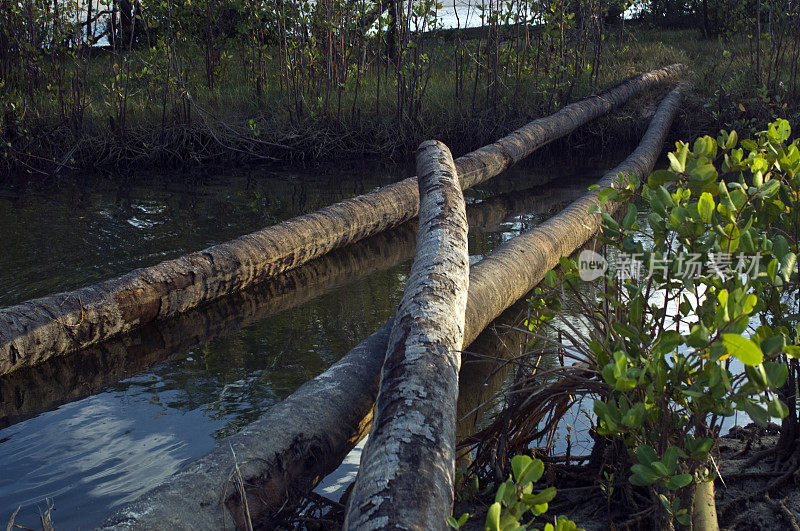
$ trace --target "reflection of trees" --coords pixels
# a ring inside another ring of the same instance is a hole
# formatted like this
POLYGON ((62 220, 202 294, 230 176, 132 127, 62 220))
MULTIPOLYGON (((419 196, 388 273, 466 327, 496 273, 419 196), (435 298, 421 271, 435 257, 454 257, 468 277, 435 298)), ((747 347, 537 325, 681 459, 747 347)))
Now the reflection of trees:
POLYGON ((197 182, 142 178, 132 182, 98 179, 80 184, 60 183, 57 189, 32 189, 22 192, 13 192, 8 203, 0 204, 0 226, 9 227, 3 234, 7 249, 0 259, 0 306, 14 304, 24 300, 93 283, 221 242, 229 240, 283 220, 312 211, 386 182, 386 175, 365 173, 361 179, 341 179, 338 174, 323 175, 312 179, 299 174, 287 178, 263 176, 251 179, 247 173, 240 172, 197 182), (147 223, 137 227, 130 223, 135 217, 147 223))

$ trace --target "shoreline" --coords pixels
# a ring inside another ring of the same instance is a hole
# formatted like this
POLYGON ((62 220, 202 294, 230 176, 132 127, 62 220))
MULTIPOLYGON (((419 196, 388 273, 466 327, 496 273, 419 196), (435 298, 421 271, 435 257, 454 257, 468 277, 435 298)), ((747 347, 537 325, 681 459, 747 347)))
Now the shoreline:
MULTIPOLYGON (((508 116, 504 114, 489 118, 475 119, 464 114, 451 129, 435 132, 429 126, 395 134, 386 124, 373 122, 351 125, 318 119, 270 138, 258 139, 233 135, 224 140, 204 123, 174 124, 168 127, 165 143, 156 146, 160 132, 145 125, 127 130, 122 140, 104 130, 88 131, 75 138, 76 133, 64 124, 38 136, 37 149, 25 153, 14 147, 18 154, 15 160, 6 160, 5 181, 70 177, 88 173, 104 175, 130 176, 145 171, 164 171, 182 176, 198 171, 206 173, 223 166, 241 168, 257 166, 277 169, 331 167, 379 163, 394 165, 410 165, 416 146, 425 139, 435 138, 451 146, 456 156, 473 150, 513 131, 536 117, 525 115, 508 116), (40 153, 56 153, 46 160, 40 153)), ((586 156, 604 151, 608 146, 618 149, 634 146, 652 117, 657 102, 666 90, 650 90, 619 109, 577 129, 565 137, 544 146, 537 152, 536 163, 556 161, 567 153, 573 156, 586 156)), ((679 110, 681 117, 672 128, 670 138, 687 137, 704 128, 710 118, 702 113, 702 106, 693 105, 679 110)))

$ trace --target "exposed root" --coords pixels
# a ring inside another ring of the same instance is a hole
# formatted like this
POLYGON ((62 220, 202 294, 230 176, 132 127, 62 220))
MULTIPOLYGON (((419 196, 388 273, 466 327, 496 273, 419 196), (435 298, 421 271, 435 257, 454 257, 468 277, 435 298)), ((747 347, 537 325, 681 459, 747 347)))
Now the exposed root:
POLYGON ((781 500, 772 500, 767 493, 764 496, 765 501, 779 511, 784 517, 791 527, 793 531, 800 531, 800 527, 795 516, 788 508, 786 504, 788 497, 785 497, 781 500))
MULTIPOLYGON (((733 509, 739 509, 745 504, 752 501, 760 499, 787 483, 789 480, 794 478, 795 482, 800 481, 800 466, 795 465, 787 471, 766 485, 766 486, 751 493, 737 498, 720 506, 720 516, 728 516, 733 509)), ((733 476, 730 474, 725 477, 729 477, 733 476)))

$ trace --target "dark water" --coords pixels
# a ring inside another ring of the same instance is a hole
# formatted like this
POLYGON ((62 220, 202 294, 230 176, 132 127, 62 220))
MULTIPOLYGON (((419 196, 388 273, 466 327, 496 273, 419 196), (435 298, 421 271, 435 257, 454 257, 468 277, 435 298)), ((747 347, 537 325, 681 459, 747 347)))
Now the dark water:
MULTIPOLYGON (((258 286, 88 350, 0 379, 0 525, 20 506, 17 522, 34 528, 41 510, 52 500, 55 525, 63 529, 87 528, 99 522, 112 508, 135 498, 167 477, 187 461, 207 453, 219 438, 233 433, 332 364, 385 321, 398 305, 414 248, 415 227, 411 224, 344 249, 258 286)), ((189 182, 150 178, 123 184, 101 179, 53 187, 9 186, 0 189, 0 225, 5 246, 0 259, 0 306, 84 285, 208 246, 367 191, 408 175, 398 167, 323 174, 239 172, 189 182)), ((514 170, 469 193, 470 253, 474 262, 508 239, 542 221, 581 193, 613 162, 595 162, 567 170, 514 170)))

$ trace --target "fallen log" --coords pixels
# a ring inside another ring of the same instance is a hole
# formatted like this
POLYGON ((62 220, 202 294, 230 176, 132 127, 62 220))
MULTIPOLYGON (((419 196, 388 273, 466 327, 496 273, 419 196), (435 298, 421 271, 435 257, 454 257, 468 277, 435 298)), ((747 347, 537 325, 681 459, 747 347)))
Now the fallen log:
MULTIPOLYGON (((382 366, 393 322, 392 318, 325 372, 301 386, 294 394, 275 406, 239 433, 226 439, 213 451, 179 471, 166 482, 115 512, 101 527, 108 529, 218 529, 234 524, 244 528, 248 519, 268 527, 280 520, 282 510, 291 510, 323 477, 332 472, 369 429, 382 366), (230 479, 235 469, 241 474, 247 504, 232 488, 230 479)), ((464 344, 472 342, 485 327, 506 308, 530 291, 561 258, 569 255, 591 237, 599 227, 599 216, 587 214, 597 203, 598 189, 587 193, 545 223, 507 242, 471 268, 465 317, 464 344)), ((653 169, 681 99, 680 89, 674 89, 661 103, 637 149, 617 167, 604 175, 600 182, 601 188, 610 186, 619 173, 644 177, 653 169)), ((608 203, 600 207, 609 212, 615 211, 619 205, 608 203)))
POLYGON ((0 376, 0 429, 70 401, 78 400, 123 379, 127 378, 218 338, 235 334, 248 325, 304 304, 346 285, 362 280, 376 272, 395 267, 413 256, 416 238, 415 223, 408 223, 329 254, 259 284, 208 303, 172 318, 153 322, 132 332, 89 347, 78 353, 52 358, 43 363, 0 376))
MULTIPOLYGON (((368 193, 218 245, 87 287, 26 302, 0 310, 0 374, 91 345, 156 320, 170 317, 298 266, 331 251, 403 223, 416 215, 419 203, 416 178, 409 178, 368 193)), ((456 159, 456 165, 462 189, 474 186, 496 175, 542 146, 619 106, 643 90, 677 78, 686 68, 682 65, 674 65, 637 76, 600 94, 569 105, 550 116, 536 120, 496 142, 456 159)))
POLYGON ((416 155, 420 197, 419 227, 415 257, 389 339, 369 438, 362 454, 358 475, 347 508, 344 529, 380 529, 389 526, 407 529, 439 529, 452 512, 455 458, 456 407, 469 273, 465 204, 449 149, 438 141, 422 143, 416 155))
MULTIPOLYGON (((394 267, 413 257, 416 237, 416 223, 410 222, 326 255, 268 280, 200 306, 169 319, 159 320, 124 334, 69 355, 51 358, 40 364, 20 369, 0 376, 0 429, 72 401, 86 397, 111 384, 147 370, 156 365, 217 338, 234 334, 250 324, 303 304, 343 286, 359 281, 378 271, 394 267)), ((520 214, 545 213, 581 195, 586 189, 570 186, 547 189, 540 187, 492 197, 467 206, 467 217, 471 232, 496 232, 503 221, 520 214)))

